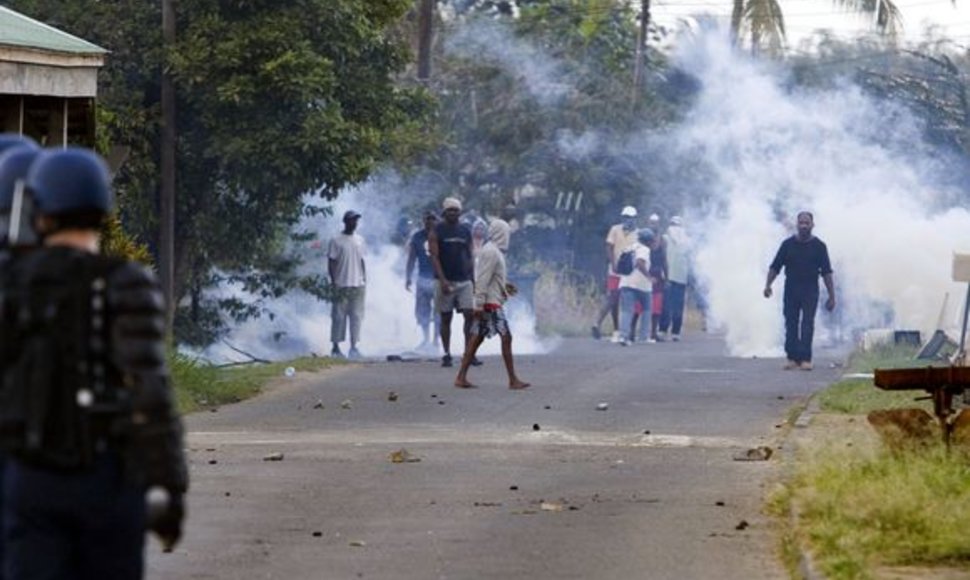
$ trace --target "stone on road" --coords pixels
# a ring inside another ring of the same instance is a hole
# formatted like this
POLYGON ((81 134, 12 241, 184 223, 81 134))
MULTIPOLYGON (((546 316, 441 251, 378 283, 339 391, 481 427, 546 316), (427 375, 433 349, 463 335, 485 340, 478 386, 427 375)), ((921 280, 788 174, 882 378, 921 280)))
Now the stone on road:
POLYGON ((433 362, 368 364, 287 378, 256 399, 187 418, 192 475, 186 535, 173 554, 161 554, 154 541, 149 556, 148 579, 486 579, 740 579, 785 577, 771 520, 762 513, 762 501, 772 481, 780 475, 779 425, 791 407, 837 376, 824 362, 811 373, 783 372, 777 359, 728 359, 718 337, 691 334, 684 341, 626 348, 587 340, 566 340, 551 355, 523 357, 516 362, 520 373, 534 388, 510 392, 499 360, 472 371, 478 390, 449 391, 454 373, 433 362), (778 450, 764 461, 736 461, 757 449, 778 450), (263 461, 271 453, 285 454, 286 462, 263 461), (437 405, 437 392, 450 392, 446 406, 437 405), (400 395, 395 405, 387 405, 389 391, 400 395), (596 410, 606 400, 610 412, 596 410), (340 402, 352 401, 350 413, 340 402))

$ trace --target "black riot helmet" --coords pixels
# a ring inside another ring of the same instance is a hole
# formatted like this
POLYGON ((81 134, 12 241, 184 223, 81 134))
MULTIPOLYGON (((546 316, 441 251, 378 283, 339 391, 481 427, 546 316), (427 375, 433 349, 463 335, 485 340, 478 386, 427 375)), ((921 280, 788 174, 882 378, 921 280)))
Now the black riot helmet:
POLYGON ((115 204, 111 190, 109 169, 103 159, 91 150, 71 147, 71 148, 45 150, 33 163, 27 178, 27 188, 33 195, 38 215, 54 218, 54 230, 72 228, 98 228, 115 204))
POLYGON ((32 164, 42 150, 30 140, 22 144, 8 148, 0 154, 0 243, 23 247, 34 246, 38 241, 32 226, 33 202, 29 195, 25 195, 25 181, 32 164))

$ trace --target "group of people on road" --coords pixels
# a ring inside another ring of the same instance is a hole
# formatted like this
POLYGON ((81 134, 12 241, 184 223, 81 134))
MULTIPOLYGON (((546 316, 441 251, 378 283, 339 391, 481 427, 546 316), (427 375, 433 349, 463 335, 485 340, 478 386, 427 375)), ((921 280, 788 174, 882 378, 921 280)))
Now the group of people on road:
MULTIPOLYGON (((483 365, 476 353, 486 338, 500 336, 502 355, 511 389, 523 389, 530 385, 516 375, 512 351, 512 335, 504 307, 505 301, 518 291, 509 281, 505 253, 508 249, 511 229, 507 221, 496 218, 488 222, 480 218, 468 222, 461 220, 462 206, 460 199, 449 197, 444 199, 440 214, 430 209, 424 213, 422 227, 409 236, 406 243, 408 257, 405 272, 405 288, 415 293, 415 316, 422 333, 421 350, 441 348, 444 352, 440 364, 447 369, 454 366, 451 329, 455 311, 462 315, 464 347, 454 385, 461 388, 474 388, 467 375, 470 367, 483 365)), ((339 344, 345 340, 348 323, 350 328, 350 358, 360 358, 357 347, 364 310, 366 279, 364 239, 355 231, 361 214, 350 209, 343 216, 344 230, 330 240, 327 251, 332 297, 331 356, 343 357, 339 344)))
MULTIPOLYGON (((691 243, 680 216, 672 216, 664 233, 660 233, 660 216, 655 214, 650 215, 646 227, 638 228, 638 210, 632 206, 625 206, 620 212, 620 222, 610 228, 606 237, 607 274, 605 299, 591 330, 594 339, 602 339, 602 324, 607 315, 611 316, 614 329, 611 341, 625 346, 637 342, 656 343, 669 339, 675 342, 681 340, 688 283, 694 278, 691 272, 691 243)), ((783 241, 769 267, 763 294, 766 299, 772 297, 772 282, 784 270, 786 278, 783 301, 785 332, 786 369, 811 370, 815 315, 819 300, 819 278, 824 282, 828 295, 824 305, 829 312, 836 307, 831 264, 826 244, 813 235, 814 217, 811 212, 803 211, 797 215, 797 232, 783 241)))
POLYGON ((188 479, 181 422, 176 411, 166 362, 164 302, 159 284, 147 268, 132 261, 101 253, 101 231, 114 208, 111 178, 105 162, 91 150, 71 147, 43 148, 26 136, 0 133, 0 577, 4 580, 69 579, 142 579, 146 528, 156 533, 167 552, 180 540, 188 479))
POLYGON ((662 231, 660 216, 653 213, 648 219, 646 227, 638 228, 638 210, 633 206, 626 206, 621 210, 620 222, 610 228, 606 237, 607 278, 605 298, 591 331, 593 338, 602 339, 602 324, 607 315, 611 316, 614 330, 611 341, 625 346, 637 342, 655 343, 667 340, 679 341, 682 335, 686 293, 690 264, 690 243, 681 216, 672 216, 666 231, 662 231))

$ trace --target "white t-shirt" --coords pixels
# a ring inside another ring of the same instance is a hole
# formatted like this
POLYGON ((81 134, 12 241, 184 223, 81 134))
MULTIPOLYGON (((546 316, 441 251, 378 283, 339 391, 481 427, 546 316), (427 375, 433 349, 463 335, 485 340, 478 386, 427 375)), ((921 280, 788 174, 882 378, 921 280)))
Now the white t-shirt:
POLYGON ((637 242, 637 231, 635 228, 628 231, 624 229, 623 224, 616 224, 609 229, 606 239, 607 243, 612 244, 614 260, 610 265, 609 270, 609 275, 615 275, 615 267, 621 253, 637 242))
POLYGON ((634 269, 632 273, 628 275, 621 276, 619 287, 623 288, 627 287, 646 292, 650 292, 652 288, 652 280, 635 267, 638 261, 643 260, 647 271, 650 267, 650 249, 638 242, 633 245, 634 255, 634 269))
POLYGON ((328 259, 337 261, 334 270, 335 278, 333 282, 339 287, 358 287, 365 286, 364 261, 366 250, 363 237, 355 233, 350 235, 341 232, 331 239, 328 246, 328 259))

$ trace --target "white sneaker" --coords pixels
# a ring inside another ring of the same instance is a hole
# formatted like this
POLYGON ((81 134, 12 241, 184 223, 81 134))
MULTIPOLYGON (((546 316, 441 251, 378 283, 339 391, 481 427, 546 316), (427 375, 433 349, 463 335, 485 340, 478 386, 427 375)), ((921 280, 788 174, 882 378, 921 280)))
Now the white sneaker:
POLYGON ((673 336, 672 334, 671 340, 674 342, 679 342, 680 340, 680 335, 676 334, 674 334, 673 336))
POLYGON ((653 344, 657 343, 657 339, 651 338, 649 338, 645 341, 649 344, 653 344))
POLYGON ((620 332, 618 331, 614 331, 611 337, 610 342, 613 343, 619 343, 622 341, 622 337, 620 332))

